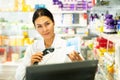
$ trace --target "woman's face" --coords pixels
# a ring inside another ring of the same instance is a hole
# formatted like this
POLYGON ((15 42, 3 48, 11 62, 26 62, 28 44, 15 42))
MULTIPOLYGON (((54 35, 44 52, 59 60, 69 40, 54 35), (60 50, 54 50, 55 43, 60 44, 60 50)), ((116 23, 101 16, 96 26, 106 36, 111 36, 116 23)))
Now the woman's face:
POLYGON ((44 39, 49 39, 53 37, 54 35, 54 23, 49 17, 45 16, 40 16, 42 17, 38 17, 35 21, 35 25, 36 29, 41 35, 44 39))

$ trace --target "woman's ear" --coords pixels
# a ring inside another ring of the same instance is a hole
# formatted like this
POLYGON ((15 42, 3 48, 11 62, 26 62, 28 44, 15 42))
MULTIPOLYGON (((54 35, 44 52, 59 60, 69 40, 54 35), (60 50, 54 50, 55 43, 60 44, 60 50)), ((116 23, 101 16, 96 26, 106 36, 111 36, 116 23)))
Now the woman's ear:
POLYGON ((53 22, 54 27, 55 26, 55 22, 53 22))

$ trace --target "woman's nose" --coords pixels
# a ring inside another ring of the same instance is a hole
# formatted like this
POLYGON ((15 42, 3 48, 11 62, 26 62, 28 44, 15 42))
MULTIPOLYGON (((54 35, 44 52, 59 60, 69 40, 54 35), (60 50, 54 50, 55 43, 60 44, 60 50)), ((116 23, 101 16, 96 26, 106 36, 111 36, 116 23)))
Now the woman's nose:
POLYGON ((43 28, 44 33, 47 29, 47 27, 45 25, 43 28))

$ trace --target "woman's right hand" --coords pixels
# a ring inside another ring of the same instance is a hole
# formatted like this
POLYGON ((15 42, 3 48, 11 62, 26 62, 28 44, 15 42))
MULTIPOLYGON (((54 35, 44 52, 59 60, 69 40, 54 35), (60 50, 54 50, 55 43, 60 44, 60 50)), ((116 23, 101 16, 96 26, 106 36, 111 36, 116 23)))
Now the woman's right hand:
POLYGON ((34 54, 31 56, 31 65, 32 65, 36 62, 41 62, 43 57, 43 53, 42 52, 38 52, 34 54))

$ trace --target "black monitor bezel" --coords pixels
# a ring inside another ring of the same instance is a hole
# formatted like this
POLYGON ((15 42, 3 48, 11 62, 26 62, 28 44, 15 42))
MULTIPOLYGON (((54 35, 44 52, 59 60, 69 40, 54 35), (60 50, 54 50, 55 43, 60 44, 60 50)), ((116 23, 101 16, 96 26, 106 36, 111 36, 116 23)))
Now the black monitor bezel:
POLYGON ((34 80, 68 80, 72 80, 73 77, 73 80, 94 80, 95 75, 97 68, 98 60, 85 60, 87 61, 75 62, 61 63, 57 64, 53 64, 39 65, 28 66, 26 69, 26 80, 33 80, 32 78, 34 78, 34 80))

